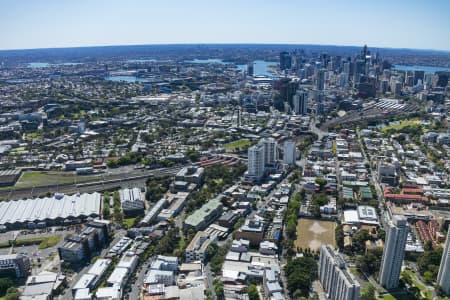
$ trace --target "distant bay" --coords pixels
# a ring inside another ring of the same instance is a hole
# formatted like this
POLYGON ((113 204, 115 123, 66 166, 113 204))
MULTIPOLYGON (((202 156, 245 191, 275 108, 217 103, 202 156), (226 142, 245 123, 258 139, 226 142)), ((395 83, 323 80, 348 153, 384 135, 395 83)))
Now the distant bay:
POLYGON ((415 65, 395 65, 394 64, 393 69, 401 71, 415 71, 413 70, 423 71, 426 73, 433 73, 437 72, 442 71, 450 72, 450 68, 446 67, 423 66, 415 65))

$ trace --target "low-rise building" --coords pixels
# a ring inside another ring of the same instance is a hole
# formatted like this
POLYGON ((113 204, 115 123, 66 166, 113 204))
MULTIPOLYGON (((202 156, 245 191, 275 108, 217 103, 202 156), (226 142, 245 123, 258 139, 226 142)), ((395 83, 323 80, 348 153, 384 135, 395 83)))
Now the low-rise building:
POLYGON ((4 275, 10 271, 17 277, 25 277, 29 275, 30 269, 30 261, 28 257, 21 254, 8 254, 4 255, 0 255, 0 270, 4 275))
POLYGON ((209 234, 203 231, 198 231, 187 247, 185 251, 186 262, 189 263, 196 261, 201 261, 202 263, 205 259, 206 255, 206 250, 212 241, 214 241, 214 238, 211 238, 209 234))
POLYGON ((26 300, 45 299, 53 299, 53 297, 59 294, 64 288, 66 284, 66 277, 63 275, 47 271, 43 271, 37 275, 33 275, 28 277, 24 288, 21 294, 20 299, 26 300))
POLYGON ((244 224, 235 232, 235 238, 238 239, 242 239, 249 240, 251 245, 256 246, 258 246, 261 241, 263 240, 264 236, 264 222, 259 220, 246 220, 244 224))
POLYGON ((186 167, 181 170, 176 174, 175 179, 177 181, 184 181, 197 184, 197 185, 201 183, 203 179, 204 175, 204 171, 205 171, 203 167, 189 166, 191 167, 186 167))
POLYGON ((119 191, 122 209, 125 216, 128 217, 133 217, 144 214, 145 208, 144 201, 141 190, 138 188, 134 188, 130 189, 126 188, 119 191))
POLYGON ((96 220, 88 224, 78 236, 70 237, 58 249, 60 259, 70 263, 78 263, 82 261, 87 260, 104 246, 109 237, 109 232, 110 230, 108 221, 96 220))
POLYGON ((201 207, 201 208, 197 210, 187 218, 184 222, 184 227, 188 229, 189 228, 196 230, 203 230, 217 218, 221 215, 223 207, 220 196, 210 200, 201 207))

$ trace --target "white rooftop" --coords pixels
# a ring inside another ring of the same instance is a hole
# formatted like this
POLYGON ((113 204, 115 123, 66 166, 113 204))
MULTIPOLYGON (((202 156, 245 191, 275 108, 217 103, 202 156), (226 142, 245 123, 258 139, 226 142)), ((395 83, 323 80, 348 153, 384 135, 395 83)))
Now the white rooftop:
POLYGON ((88 194, 87 192, 83 194, 65 195, 59 194, 52 197, 0 202, 0 225, 17 223, 36 222, 60 218, 64 219, 70 217, 74 217, 99 215, 100 209, 101 194, 97 193, 88 194))

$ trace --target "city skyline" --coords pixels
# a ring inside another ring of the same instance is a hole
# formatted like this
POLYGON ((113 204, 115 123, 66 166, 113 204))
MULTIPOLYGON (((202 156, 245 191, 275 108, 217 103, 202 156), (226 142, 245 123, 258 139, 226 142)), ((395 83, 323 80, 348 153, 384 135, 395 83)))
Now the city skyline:
POLYGON ((304 1, 285 1, 281 4, 275 1, 264 2, 248 1, 244 3, 237 1, 215 1, 214 5, 202 0, 186 3, 176 0, 155 3, 136 0, 127 2, 98 0, 94 1, 62 1, 41 0, 32 2, 20 1, 0 1, 0 33, 3 37, 0 43, 0 50, 126 45, 179 44, 303 44, 352 46, 366 44, 382 48, 402 48, 450 51, 450 40, 443 38, 449 35, 450 21, 444 14, 450 10, 450 4, 446 1, 434 1, 430 4, 419 1, 382 1, 363 3, 354 0, 337 3, 323 0, 312 3, 304 1))

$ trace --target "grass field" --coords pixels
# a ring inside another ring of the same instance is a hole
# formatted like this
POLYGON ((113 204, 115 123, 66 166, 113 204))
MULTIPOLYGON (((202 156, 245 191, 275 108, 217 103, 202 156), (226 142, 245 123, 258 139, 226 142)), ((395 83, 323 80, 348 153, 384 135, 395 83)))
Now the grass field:
POLYGON ((324 221, 308 219, 299 219, 297 225, 297 238, 294 243, 295 247, 302 248, 302 249, 309 248, 312 250, 319 250, 322 244, 330 244, 335 246, 335 229, 336 225, 335 222, 328 221, 324 221))
POLYGON ((246 139, 242 139, 240 140, 234 141, 224 145, 224 149, 232 151, 238 149, 238 148, 241 149, 245 148, 251 145, 252 143, 250 140, 246 139))
POLYGON ((408 126, 420 125, 421 124, 420 120, 404 120, 396 124, 394 124, 386 126, 381 129, 381 131, 385 133, 390 130, 392 130, 399 131, 408 126))
POLYGON ((136 218, 125 218, 123 221, 123 223, 128 227, 126 228, 130 228, 134 225, 136 218))
POLYGON ((38 249, 44 249, 48 248, 53 247, 58 244, 58 243, 61 239, 61 236, 59 235, 54 235, 56 236, 51 236, 45 239, 38 245, 38 249))
POLYGON ((77 176, 70 172, 50 172, 32 171, 23 173, 17 182, 15 186, 17 188, 22 188, 42 186, 59 184, 76 183, 91 181, 97 178, 101 178, 97 175, 85 176, 77 176))
MULTIPOLYGON (((22 246, 34 245, 38 245, 39 250, 40 249, 44 249, 52 247, 58 244, 58 243, 61 239, 61 235, 55 235, 51 236, 46 236, 40 237, 26 238, 18 239, 14 241, 14 245, 17 247, 22 246)), ((12 245, 8 242, 4 242, 0 244, 0 248, 7 248, 11 246, 12 245)))

